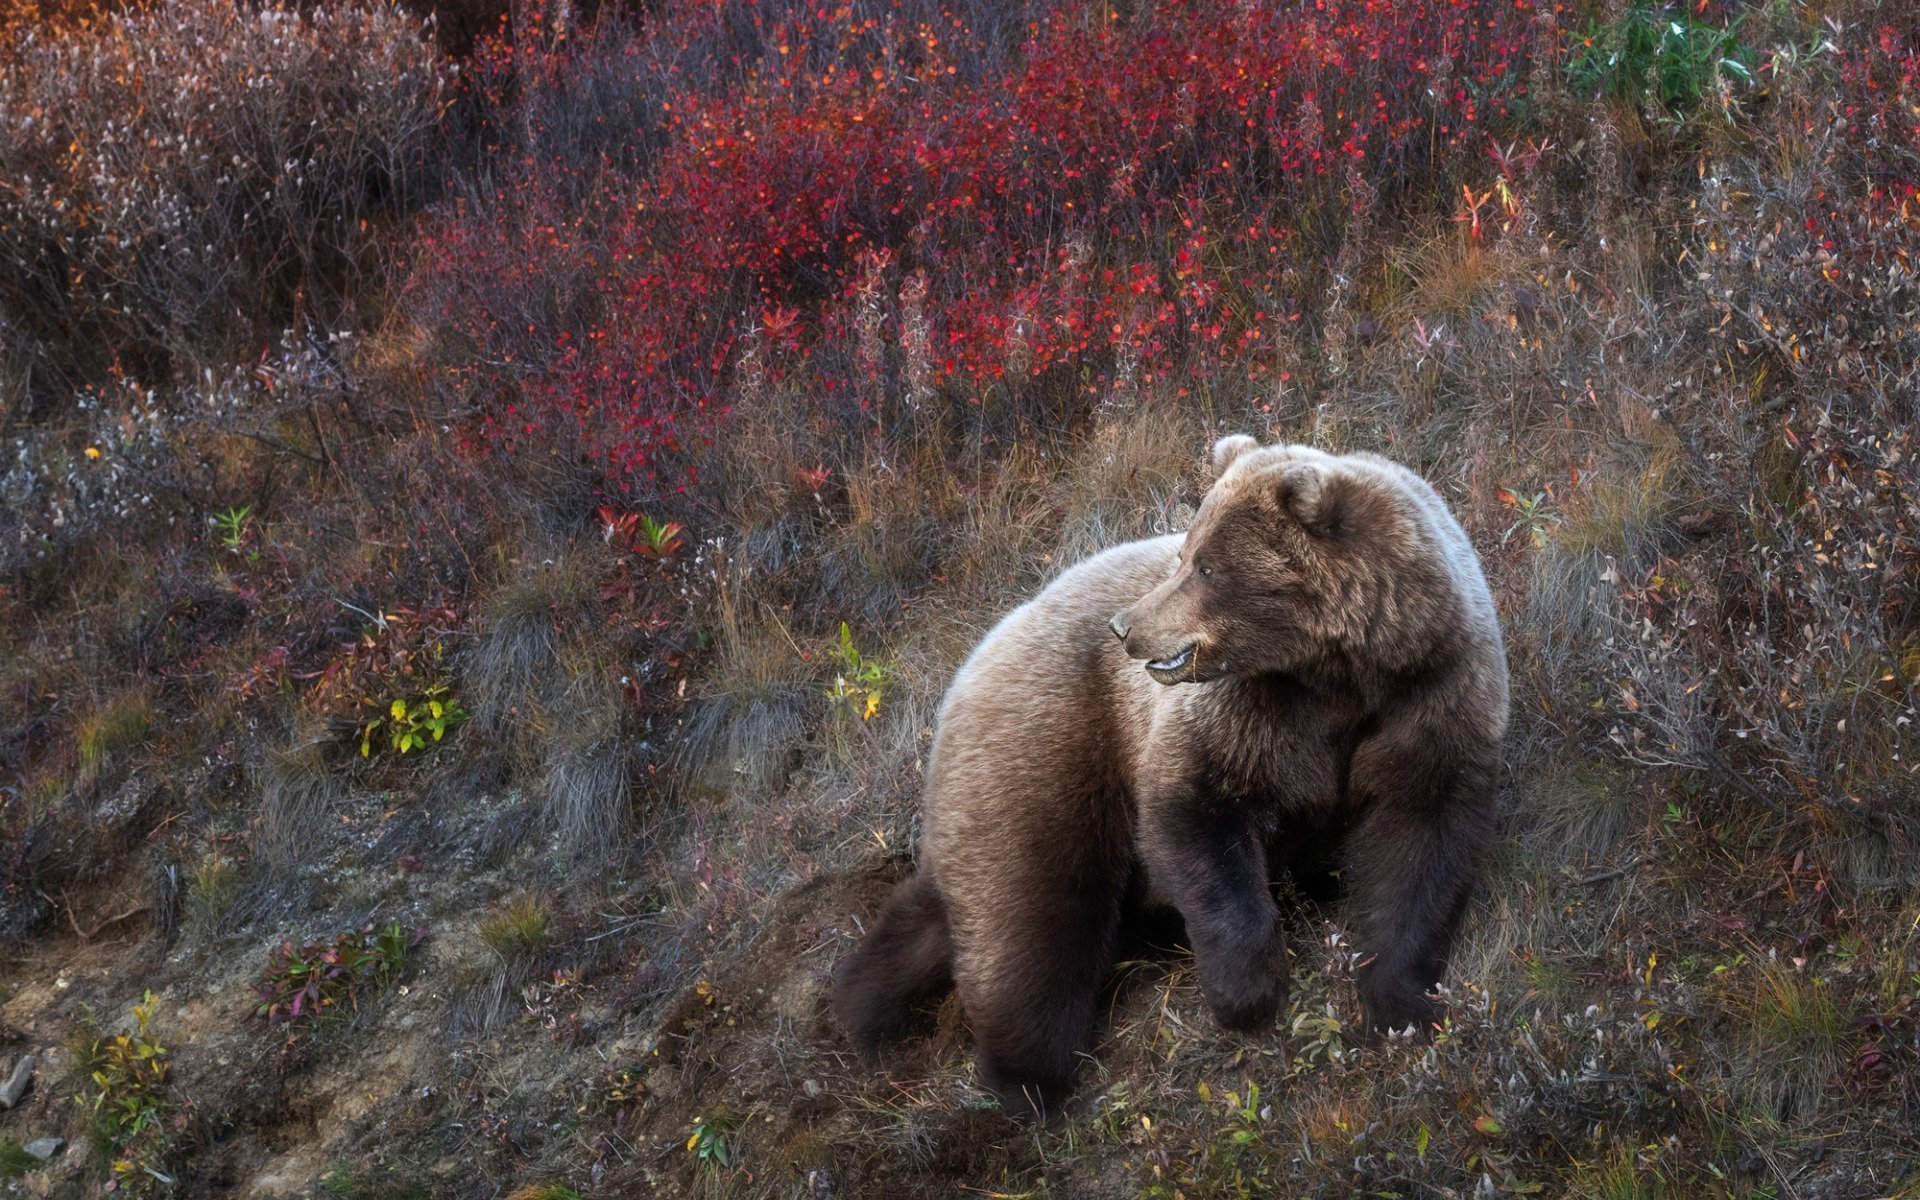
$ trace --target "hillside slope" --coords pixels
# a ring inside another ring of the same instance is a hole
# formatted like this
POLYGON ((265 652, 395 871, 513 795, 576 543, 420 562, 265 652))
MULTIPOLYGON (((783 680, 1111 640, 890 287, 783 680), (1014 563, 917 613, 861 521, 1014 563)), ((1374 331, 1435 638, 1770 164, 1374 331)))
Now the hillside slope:
POLYGON ((1920 653, 1920 25, 1907 5, 1686 3, 878 0, 646 6, 531 4, 456 60, 400 8, 178 1, 0 26, 0 1067, 32 1053, 30 1089, 0 1116, 0 1185, 19 1195, 564 1196, 1920 1196, 1920 818, 1912 747, 1920 653), (1450 1020, 1427 1041, 1360 1048, 1338 898, 1288 903, 1295 991, 1275 1030, 1239 1039, 1212 1026, 1182 952, 1143 948, 1122 962, 1077 1108, 1058 1130, 1014 1126, 974 1087, 960 1012, 881 1073, 860 1069, 822 1007, 826 976, 909 864, 932 716, 951 673, 991 622, 1066 565, 1119 540, 1181 530, 1205 489, 1204 448, 1228 431, 1390 455, 1433 479, 1476 543, 1507 630, 1515 696, 1499 841, 1450 977, 1450 1020))

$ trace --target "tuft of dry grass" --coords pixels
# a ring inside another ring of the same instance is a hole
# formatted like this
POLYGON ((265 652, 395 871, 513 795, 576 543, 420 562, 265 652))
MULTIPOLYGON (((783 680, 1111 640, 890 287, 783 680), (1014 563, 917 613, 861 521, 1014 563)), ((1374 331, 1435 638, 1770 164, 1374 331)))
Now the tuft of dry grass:
POLYGON ((483 944, 504 963, 513 963, 536 956, 546 949, 555 925, 555 906, 551 897, 536 893, 523 893, 497 905, 480 920, 478 931, 483 944))
POLYGON ((210 848, 202 853, 186 884, 184 903, 187 929, 204 939, 228 925, 243 894, 243 878, 239 867, 229 856, 217 849, 210 848))
POLYGON ((289 877, 309 863, 313 842, 344 793, 342 783, 315 742, 302 742, 268 752, 258 770, 260 819, 252 837, 258 860, 283 877, 289 877))
POLYGON ((1615 1147, 1600 1161, 1582 1166, 1567 1182, 1569 1196, 1584 1200, 1667 1200, 1673 1194, 1659 1174, 1642 1161, 1632 1148, 1622 1145, 1615 1147))
POLYGON ((546 817, 568 847, 587 858, 619 854, 619 837, 629 823, 632 801, 630 774, 632 760, 629 743, 617 724, 595 723, 590 716, 580 725, 558 735, 547 762, 544 784, 546 817))
POLYGON ((126 757, 145 743, 154 729, 155 714, 151 695, 144 689, 134 688, 117 692, 98 705, 79 722, 74 733, 77 761, 76 785, 85 789, 123 763, 126 757))
POLYGON ((1055 562, 1064 567, 1121 542, 1180 530, 1209 482, 1201 477, 1203 456, 1194 447, 1206 445, 1207 431, 1197 416, 1160 396, 1094 427, 1085 443, 1074 447, 1057 491, 1064 509, 1055 562))
POLYGON ((538 765, 542 759, 539 742, 551 729, 552 707, 569 680, 560 658, 569 633, 590 623, 595 600, 594 568, 587 551, 566 545, 545 556, 511 562, 507 581, 492 591, 481 614, 479 631, 459 658, 459 671, 471 698, 475 725, 490 739, 507 747, 522 770, 538 765))
POLYGON ((1773 958, 1760 962, 1743 989, 1733 995, 1728 1009, 1739 1024, 1738 1040, 1744 1044, 1745 1069, 1740 1084, 1742 1094, 1771 1120, 1782 1122, 1804 1121, 1816 1116, 1847 1057, 1853 1021, 1831 981, 1799 964, 1773 958))

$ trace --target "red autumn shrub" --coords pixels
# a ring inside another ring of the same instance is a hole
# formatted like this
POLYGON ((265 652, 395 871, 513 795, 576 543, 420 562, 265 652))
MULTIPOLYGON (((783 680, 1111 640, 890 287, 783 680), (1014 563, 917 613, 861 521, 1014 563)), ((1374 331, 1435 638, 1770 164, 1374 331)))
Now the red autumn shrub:
POLYGON ((1109 386, 1170 371, 1270 370, 1252 350, 1297 312, 1296 264, 1336 245, 1348 183, 1391 197, 1432 195, 1454 157, 1476 158, 1525 88, 1529 0, 1332 0, 1310 12, 1217 0, 1189 0, 1123 19, 1065 4, 1030 21, 1022 53, 996 61, 954 13, 908 2, 855 7, 753 6, 749 34, 738 5, 665 14, 631 32, 561 44, 502 41, 475 66, 495 147, 520 154, 510 185, 442 215, 423 239, 410 285, 424 323, 463 340, 485 441, 502 452, 579 454, 622 486, 670 492, 698 482, 700 450, 740 385, 800 388, 834 420, 887 422, 912 385, 971 402, 1037 390, 1077 403, 1109 386), (622 114, 631 153, 583 155, 577 107, 552 100, 582 78, 609 79, 630 72, 621 104, 587 109, 622 114), (1311 231, 1272 218, 1281 200, 1318 221, 1311 231), (917 287, 919 331, 893 289, 917 287))

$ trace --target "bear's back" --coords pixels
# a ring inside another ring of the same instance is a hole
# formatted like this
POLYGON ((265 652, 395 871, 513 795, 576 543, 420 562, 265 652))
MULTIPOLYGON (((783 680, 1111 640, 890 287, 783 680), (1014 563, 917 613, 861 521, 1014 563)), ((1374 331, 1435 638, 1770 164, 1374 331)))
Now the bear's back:
POLYGON ((991 629, 956 675, 941 706, 927 779, 925 819, 929 850, 944 837, 964 837, 969 820, 1005 817, 994 791, 1012 783, 1035 790, 1034 804, 1063 791, 1124 793, 1159 686, 1128 659, 1108 625, 1114 615, 1154 587, 1174 569, 1183 534, 1120 544, 1064 571, 1031 600, 1012 611, 991 629))

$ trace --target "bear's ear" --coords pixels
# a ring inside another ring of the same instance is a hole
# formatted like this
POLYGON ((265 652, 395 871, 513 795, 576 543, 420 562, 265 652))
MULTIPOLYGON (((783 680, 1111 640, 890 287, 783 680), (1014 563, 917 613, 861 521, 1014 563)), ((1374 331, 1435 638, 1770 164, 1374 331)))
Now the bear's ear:
POLYGON ((1220 438, 1213 446, 1211 460, 1214 476, 1218 478, 1237 459, 1248 450, 1257 448, 1258 442, 1252 437, 1241 433, 1220 438))
POLYGON ((1281 508, 1313 536, 1337 540, 1345 538, 1352 530, 1363 506, 1360 487, 1350 477, 1314 462, 1298 462, 1285 466, 1275 484, 1275 494, 1281 508))

